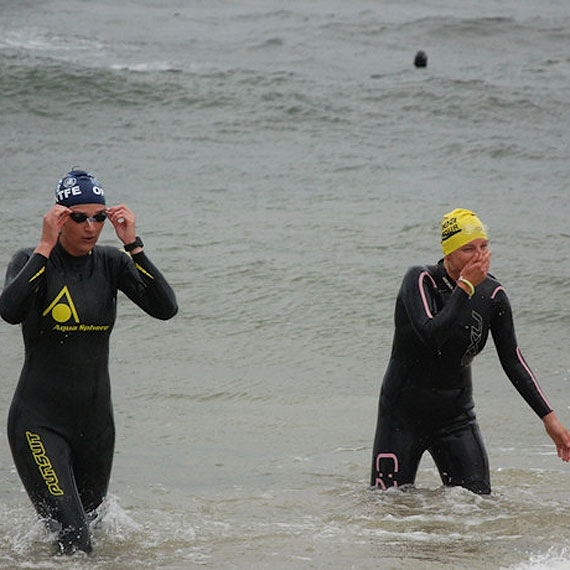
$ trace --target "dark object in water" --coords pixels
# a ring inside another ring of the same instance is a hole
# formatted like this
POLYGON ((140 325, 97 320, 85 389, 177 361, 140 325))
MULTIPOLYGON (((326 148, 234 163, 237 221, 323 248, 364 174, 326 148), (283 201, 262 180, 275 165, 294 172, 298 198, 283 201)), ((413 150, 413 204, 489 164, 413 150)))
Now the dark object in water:
POLYGON ((427 59, 428 61, 427 54, 423 51, 421 50, 416 53, 414 61, 414 65, 418 68, 423 68, 427 67, 427 59))

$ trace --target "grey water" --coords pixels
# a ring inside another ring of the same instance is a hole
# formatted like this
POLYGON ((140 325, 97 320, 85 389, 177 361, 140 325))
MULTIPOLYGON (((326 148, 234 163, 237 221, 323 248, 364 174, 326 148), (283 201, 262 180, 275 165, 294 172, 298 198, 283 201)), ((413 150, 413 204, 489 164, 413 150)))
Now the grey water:
MULTIPOLYGON (((378 394, 391 343, 394 299, 407 266, 440 258, 438 227, 442 214, 458 206, 474 209, 488 226, 493 253, 492 272, 510 292, 520 346, 562 422, 570 427, 570 360, 567 347, 570 296, 568 181, 570 177, 570 4, 563 0, 532 2, 425 0, 158 1, 0 0, 1 273, 18 247, 35 245, 58 178, 73 165, 88 169, 103 183, 110 204, 127 203, 135 212, 148 255, 165 273, 177 292, 181 313, 167 324, 152 320, 122 297, 112 342, 111 369, 118 444, 104 519, 93 529, 94 553, 89 558, 53 559, 50 537, 38 522, 13 466, 5 434, 5 420, 0 419, 0 564, 1 568, 215 568, 453 568, 517 570, 570 567, 570 471, 558 458, 541 424, 504 376, 491 343, 473 365, 476 408, 490 458, 494 495, 480 498, 460 489, 443 489, 429 456, 422 461, 415 491, 377 494, 367 489, 378 394), (428 68, 415 69, 413 59, 419 48, 428 52, 428 68)), ((5 419, 24 356, 19 328, 0 324, 0 417, 5 419)), ((108 226, 101 243, 118 243, 108 226)))

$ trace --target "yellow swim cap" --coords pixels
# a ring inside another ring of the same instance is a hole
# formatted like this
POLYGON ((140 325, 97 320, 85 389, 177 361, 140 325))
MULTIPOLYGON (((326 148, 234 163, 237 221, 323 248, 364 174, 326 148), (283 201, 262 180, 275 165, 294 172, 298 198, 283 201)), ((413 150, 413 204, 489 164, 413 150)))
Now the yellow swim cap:
POLYGON ((483 224, 474 212, 464 209, 458 208, 444 215, 441 224, 441 237, 442 247, 444 255, 448 255, 457 249, 475 239, 481 238, 488 239, 485 228, 483 224))

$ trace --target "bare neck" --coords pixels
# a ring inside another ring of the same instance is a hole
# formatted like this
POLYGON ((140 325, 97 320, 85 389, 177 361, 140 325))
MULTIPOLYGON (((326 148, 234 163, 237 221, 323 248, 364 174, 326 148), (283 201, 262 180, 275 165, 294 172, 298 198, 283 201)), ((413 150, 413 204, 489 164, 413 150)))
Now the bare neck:
POLYGON ((456 282, 459 277, 459 272, 457 271, 452 270, 449 265, 447 258, 444 258, 443 264, 446 271, 451 278, 456 282))

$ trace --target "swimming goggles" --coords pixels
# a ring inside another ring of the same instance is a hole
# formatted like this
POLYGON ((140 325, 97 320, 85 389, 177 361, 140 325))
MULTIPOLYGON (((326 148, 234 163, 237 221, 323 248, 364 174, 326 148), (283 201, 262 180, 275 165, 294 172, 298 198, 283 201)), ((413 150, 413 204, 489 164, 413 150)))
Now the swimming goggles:
POLYGON ((107 212, 100 212, 96 214, 92 217, 87 216, 85 213, 79 212, 72 212, 69 216, 72 220, 78 224, 87 221, 93 222, 97 222, 101 223, 105 221, 107 217, 107 212))

